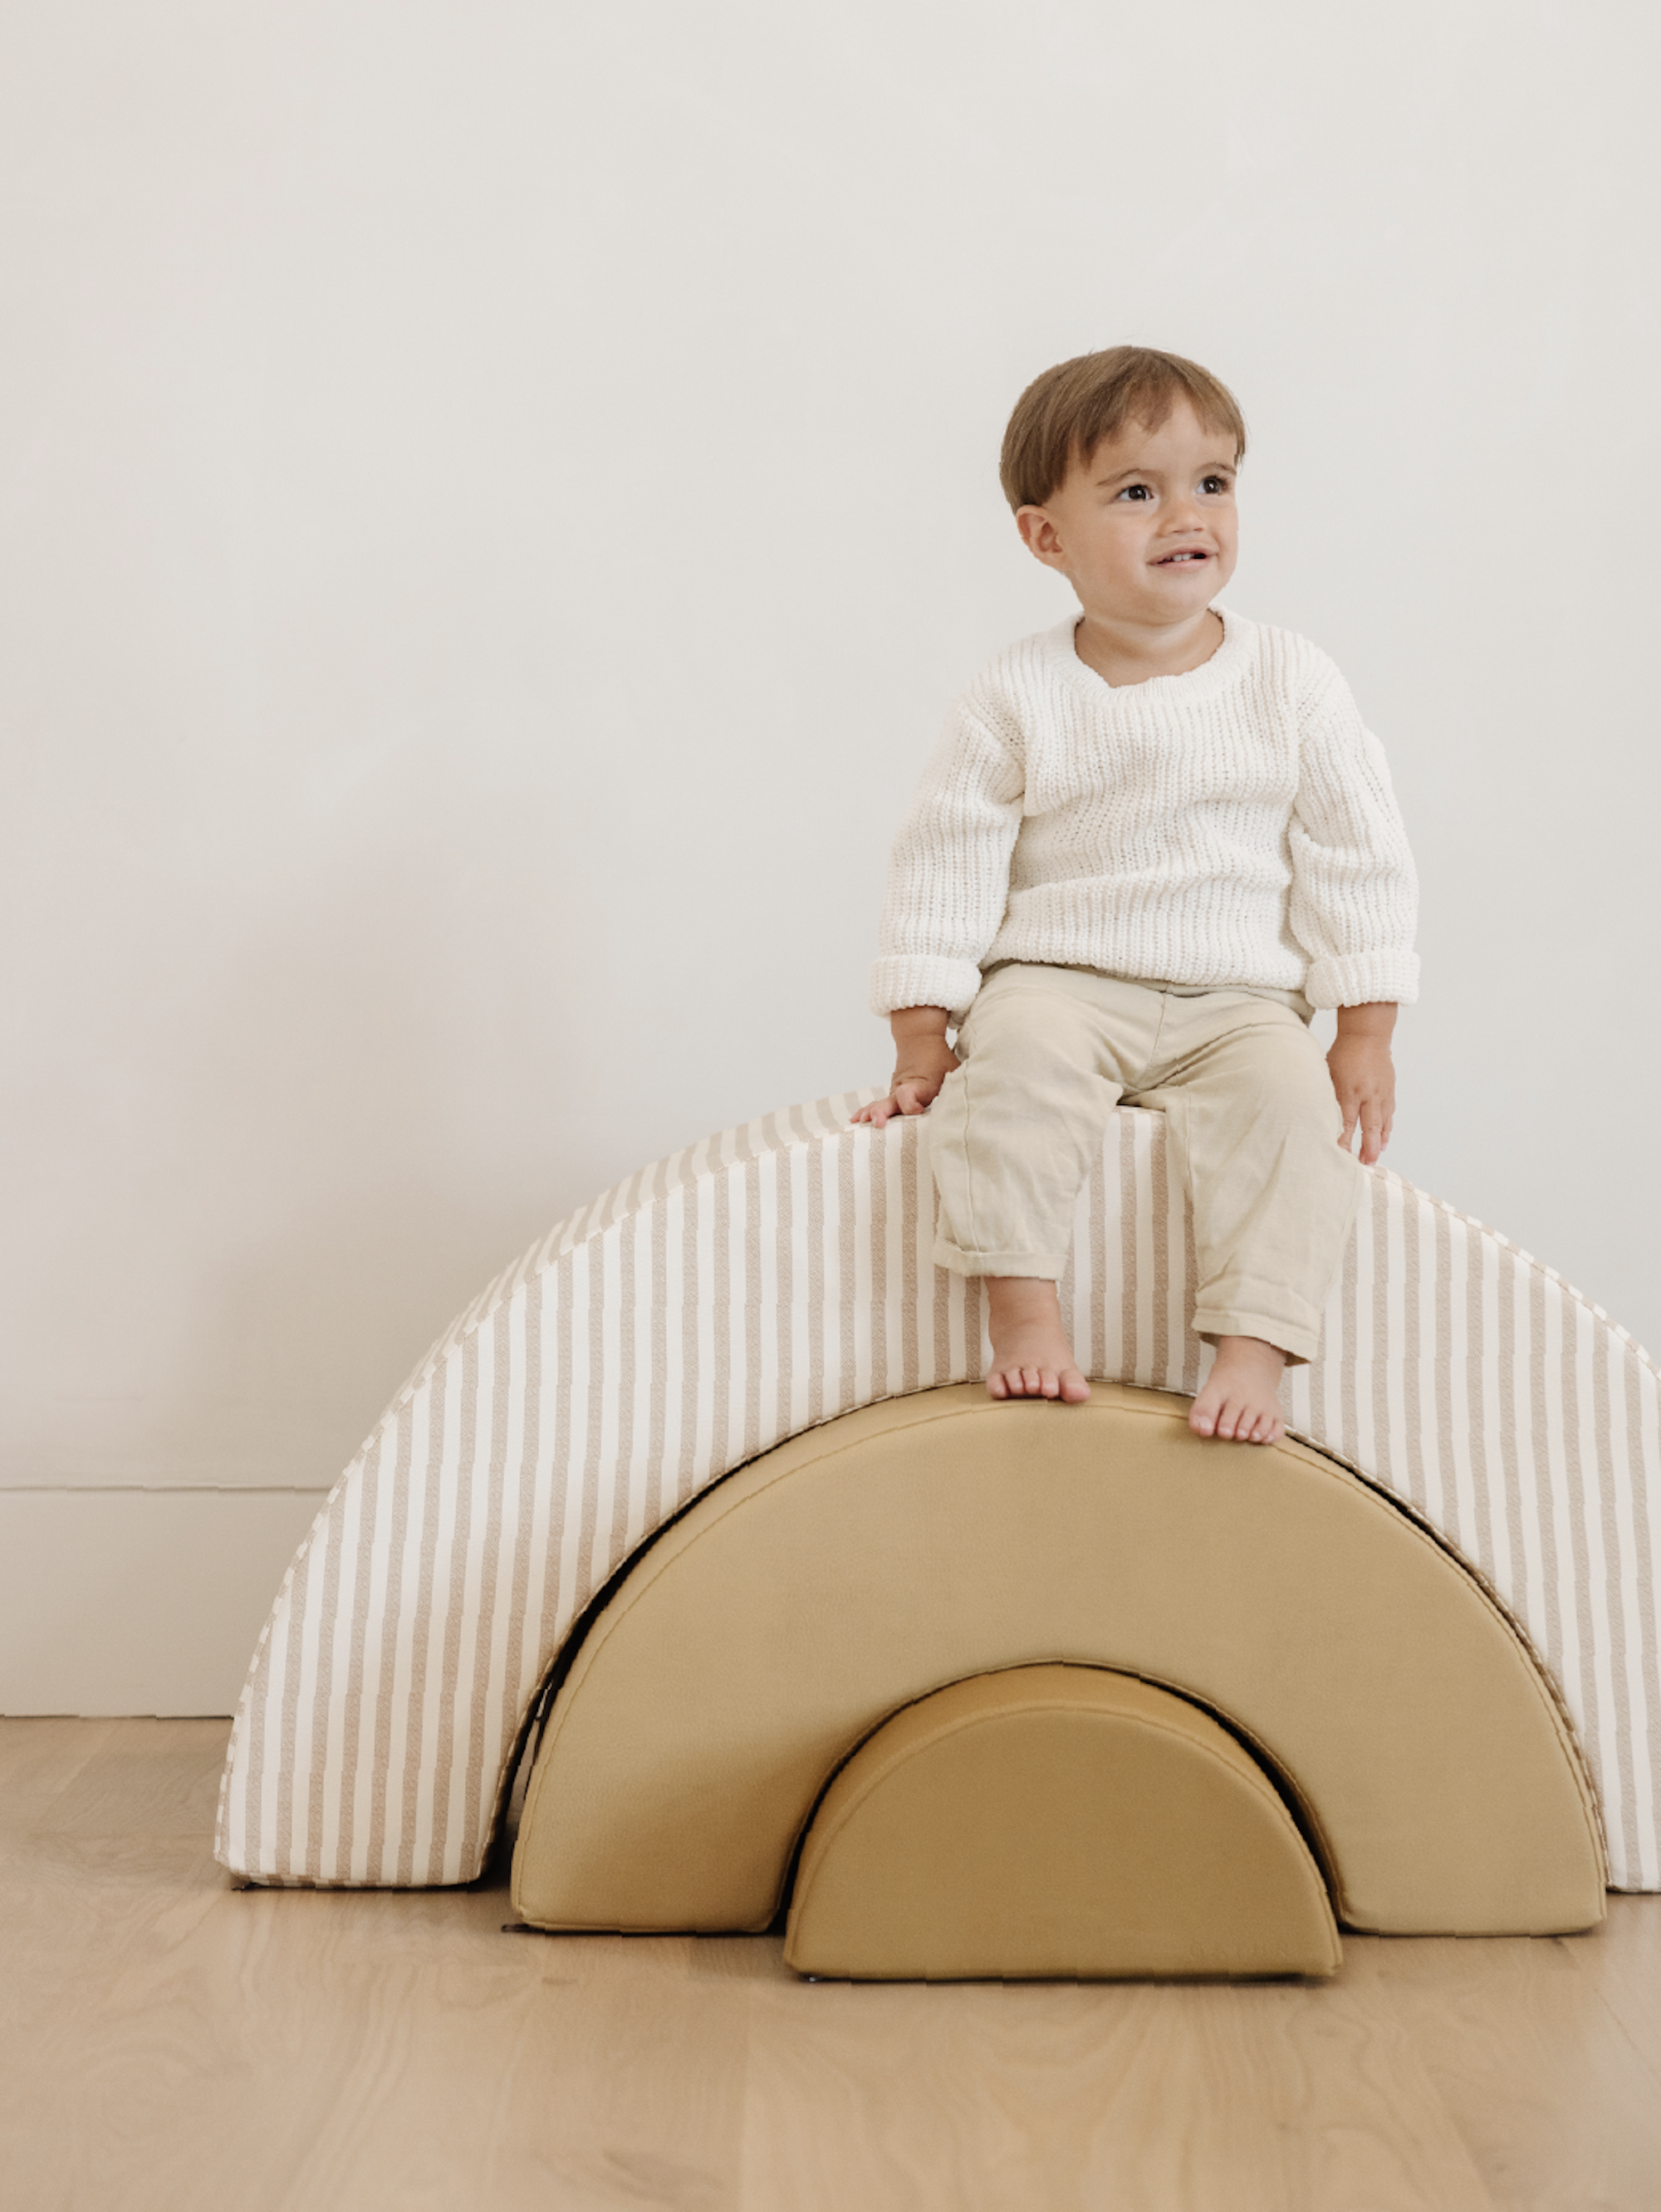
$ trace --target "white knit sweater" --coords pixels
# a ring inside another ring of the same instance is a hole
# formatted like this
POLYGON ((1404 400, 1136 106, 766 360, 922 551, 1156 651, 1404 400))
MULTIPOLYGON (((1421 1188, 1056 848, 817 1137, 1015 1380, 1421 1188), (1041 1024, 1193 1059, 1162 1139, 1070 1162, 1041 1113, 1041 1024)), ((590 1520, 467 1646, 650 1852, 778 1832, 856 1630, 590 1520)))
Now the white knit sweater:
POLYGON ((927 1004, 964 1014, 992 961, 1087 966, 1135 978, 1212 988, 1250 984, 1303 991, 1317 1007, 1416 998, 1415 873, 1381 748, 1365 727, 1336 665, 1308 640, 1220 609, 1226 635, 1210 660, 1185 674, 1111 687, 1076 656, 1076 617, 1005 650, 977 677, 956 703, 894 844, 871 998, 876 1012, 927 1004))

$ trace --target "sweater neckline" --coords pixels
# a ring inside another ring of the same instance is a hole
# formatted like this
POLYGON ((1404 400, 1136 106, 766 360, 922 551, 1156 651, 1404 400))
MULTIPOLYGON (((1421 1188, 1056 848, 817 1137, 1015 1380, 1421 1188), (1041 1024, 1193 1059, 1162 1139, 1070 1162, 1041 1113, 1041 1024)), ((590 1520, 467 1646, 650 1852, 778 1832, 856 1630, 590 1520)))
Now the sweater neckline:
POLYGON ((1082 615, 1073 614, 1048 634, 1053 663, 1064 682, 1102 704, 1114 705, 1121 702, 1171 702, 1211 696, 1236 680, 1250 657, 1252 623, 1219 604, 1210 609, 1220 616, 1224 626, 1224 637, 1210 658, 1196 668, 1176 674, 1153 677, 1134 684, 1112 685, 1081 659, 1076 650, 1075 634, 1082 615))

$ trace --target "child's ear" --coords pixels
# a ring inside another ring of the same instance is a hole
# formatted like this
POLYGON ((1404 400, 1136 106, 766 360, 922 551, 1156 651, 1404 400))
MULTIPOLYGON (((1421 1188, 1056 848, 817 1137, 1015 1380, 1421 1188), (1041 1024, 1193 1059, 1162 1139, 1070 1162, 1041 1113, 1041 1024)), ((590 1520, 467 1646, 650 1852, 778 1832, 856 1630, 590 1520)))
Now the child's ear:
POLYGON ((1036 505, 1025 505, 1016 510, 1015 520, 1019 532, 1028 550, 1043 564, 1059 569, 1062 568, 1064 557, 1061 541, 1052 520, 1045 508, 1036 505))

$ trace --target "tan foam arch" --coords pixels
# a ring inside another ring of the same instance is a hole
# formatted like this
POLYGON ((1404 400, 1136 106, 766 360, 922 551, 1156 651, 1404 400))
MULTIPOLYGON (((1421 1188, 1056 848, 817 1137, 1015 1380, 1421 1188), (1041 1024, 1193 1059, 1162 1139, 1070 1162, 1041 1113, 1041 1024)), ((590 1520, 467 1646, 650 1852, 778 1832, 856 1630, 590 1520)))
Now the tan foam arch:
POLYGON ((1334 1462, 1292 1440, 1270 1449, 1202 1443, 1187 1427, 1184 1404, 1163 1394, 1104 1384, 1084 1407, 994 1403, 971 1384, 867 1407, 787 1442, 701 1498, 636 1563, 588 1633, 554 1703, 532 1773, 514 1866, 514 1905, 541 1926, 758 1929, 779 1910, 796 1841, 836 1769, 889 1714, 946 1683, 1002 1668, 1059 1661, 1115 1668, 1180 1691, 1226 1718, 1295 1792, 1329 1875, 1338 1917, 1353 1928, 1403 1933, 1548 1932, 1584 1928, 1602 1918, 1604 1869, 1596 1814, 1579 1753, 1538 1665, 1478 1580, 1420 1524, 1334 1462))
POLYGON ((812 1818, 793 1884, 783 1957, 798 1972, 849 1978, 1329 1975, 1341 1964, 1341 1946, 1323 1875, 1281 1796, 1235 1738, 1192 1702, 1113 1670, 1050 1664, 977 1675, 932 1693, 885 1721, 839 1771, 812 1818))

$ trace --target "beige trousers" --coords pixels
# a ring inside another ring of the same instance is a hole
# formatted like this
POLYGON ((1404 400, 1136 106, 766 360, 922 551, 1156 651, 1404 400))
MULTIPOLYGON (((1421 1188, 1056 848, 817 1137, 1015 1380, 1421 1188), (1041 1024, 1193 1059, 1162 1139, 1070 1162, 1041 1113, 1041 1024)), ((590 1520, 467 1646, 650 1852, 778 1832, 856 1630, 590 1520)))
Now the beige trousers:
POLYGON ((1363 1170, 1338 1142, 1342 1121, 1320 1048, 1307 1030, 1311 1010, 1299 994, 1245 988, 1208 990, 1128 981, 1089 969, 1009 962, 990 970, 956 1040, 961 1066, 947 1077, 925 1121, 928 1152, 940 1205, 935 1262, 962 1274, 1059 1278, 1067 1262, 1078 1194, 1103 1144, 1108 1116, 1120 1101, 1165 1113, 1169 1140, 1193 1202, 1198 1273, 1195 1330, 1205 1338, 1238 1334, 1268 1340, 1299 1363, 1316 1355, 1327 1294, 1341 1262, 1362 1188, 1363 1170))

